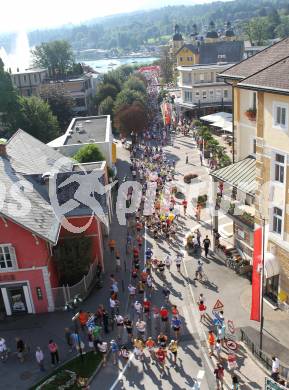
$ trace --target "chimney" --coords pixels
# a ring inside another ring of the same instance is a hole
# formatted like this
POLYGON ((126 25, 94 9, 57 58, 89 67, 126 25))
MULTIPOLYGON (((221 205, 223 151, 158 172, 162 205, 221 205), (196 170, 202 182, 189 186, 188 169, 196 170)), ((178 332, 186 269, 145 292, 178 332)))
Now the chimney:
POLYGON ((6 142, 1 142, 0 140, 0 157, 5 157, 7 156, 6 147, 6 142))

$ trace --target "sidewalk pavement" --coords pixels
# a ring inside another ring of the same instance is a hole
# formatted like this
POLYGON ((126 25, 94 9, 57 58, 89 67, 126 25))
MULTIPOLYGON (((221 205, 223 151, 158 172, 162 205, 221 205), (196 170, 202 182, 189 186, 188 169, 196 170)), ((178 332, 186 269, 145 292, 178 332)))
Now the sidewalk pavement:
MULTIPOLYGON (((197 260, 197 256, 193 257, 186 254, 185 258, 186 266, 188 273, 188 280, 191 286, 191 291, 196 302, 201 292, 205 295, 206 305, 211 311, 218 298, 223 302, 225 319, 233 321, 237 329, 248 327, 251 329, 258 330, 260 324, 250 320, 251 290, 251 283, 246 279, 238 275, 232 270, 226 267, 223 261, 211 254, 208 259, 202 258, 204 265, 204 269, 210 282, 208 286, 205 286, 199 282, 194 281, 197 260)), ((280 311, 274 311, 266 302, 264 305, 264 315, 265 319, 264 326, 268 336, 264 338, 264 349, 273 354, 277 351, 277 347, 271 351, 274 339, 280 341, 279 348, 280 356, 287 352, 288 341, 289 337, 288 314, 280 311), (282 345, 285 347, 281 353, 282 345)), ((199 153, 197 149, 193 148, 193 141, 186 137, 177 137, 175 144, 176 149, 181 148, 177 152, 179 159, 176 169, 181 172, 181 176, 177 176, 178 180, 182 181, 182 177, 188 173, 198 173, 207 183, 207 188, 209 188, 210 180, 207 167, 200 167, 199 157, 199 153), (185 164, 185 156, 188 151, 189 155, 189 164, 185 164)), ((250 389, 263 388, 264 384, 265 372, 252 360, 251 355, 247 353, 244 345, 241 342, 237 353, 238 371, 240 378, 244 384, 242 388, 250 389)), ((203 213, 199 224, 194 218, 194 211, 190 201, 185 222, 186 229, 186 233, 193 232, 196 228, 200 228, 202 235, 202 239, 208 234, 212 242, 211 227, 211 217, 208 211, 203 213)), ((220 216, 221 222, 225 224, 231 220, 226 216, 220 216)), ((227 371, 226 378, 231 384, 230 377, 227 371)), ((197 305, 193 305, 193 311, 198 311, 197 305)), ((203 331, 208 332, 208 327, 203 326, 203 331)), ((174 153, 170 149, 168 153, 174 153)), ((227 355, 223 353, 225 359, 227 355)))

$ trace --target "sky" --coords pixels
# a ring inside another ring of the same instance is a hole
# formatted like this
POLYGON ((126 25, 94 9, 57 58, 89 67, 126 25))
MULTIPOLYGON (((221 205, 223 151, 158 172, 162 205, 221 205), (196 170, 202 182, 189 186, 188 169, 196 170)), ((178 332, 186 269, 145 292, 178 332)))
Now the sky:
POLYGON ((209 3, 213 0, 109 0, 105 1, 101 0, 86 0, 82 2, 78 0, 6 0, 1 4, 0 23, 0 33, 23 30, 27 31, 39 28, 43 29, 46 28, 55 27, 70 23, 74 24, 78 24, 84 21, 98 17, 120 13, 130 12, 143 9, 158 8, 164 7, 168 5, 191 5, 199 3, 209 3))

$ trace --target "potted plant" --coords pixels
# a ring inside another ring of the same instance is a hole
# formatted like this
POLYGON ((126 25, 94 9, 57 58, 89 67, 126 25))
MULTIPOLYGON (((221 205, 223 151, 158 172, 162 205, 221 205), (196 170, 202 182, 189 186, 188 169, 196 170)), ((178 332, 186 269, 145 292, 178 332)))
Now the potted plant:
POLYGON ((199 195, 197 199, 197 203, 201 205, 203 207, 205 206, 208 198, 206 194, 202 195, 199 195))
POLYGON ((256 116, 257 112, 256 110, 257 109, 252 108, 248 109, 245 113, 245 114, 250 121, 254 121, 256 120, 256 116))
POLYGON ((197 174, 193 174, 191 173, 184 176, 184 182, 188 184, 189 184, 192 182, 190 181, 198 177, 198 175, 197 174))

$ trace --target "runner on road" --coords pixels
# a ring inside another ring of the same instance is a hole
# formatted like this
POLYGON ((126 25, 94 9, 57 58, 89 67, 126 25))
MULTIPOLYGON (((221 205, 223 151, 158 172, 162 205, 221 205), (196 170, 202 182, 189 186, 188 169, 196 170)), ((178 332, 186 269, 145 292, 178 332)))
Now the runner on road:
POLYGON ((176 366, 177 360, 178 344, 178 342, 174 340, 171 340, 171 341, 168 348, 171 352, 173 355, 173 362, 176 366))
POLYGON ((183 258, 184 257, 180 254, 178 254, 175 260, 176 265, 178 273, 179 272, 181 272, 181 265, 183 258))

